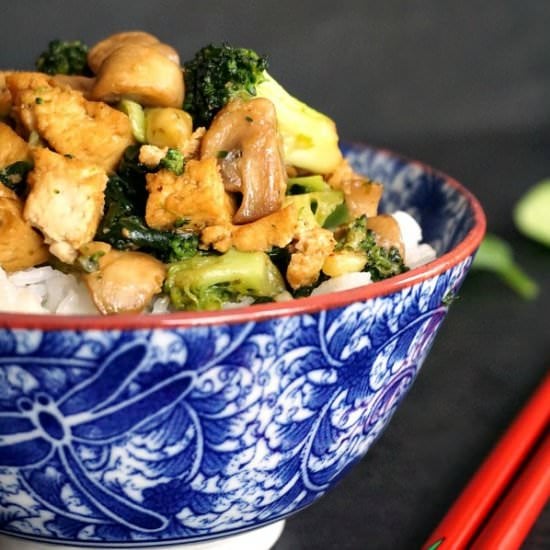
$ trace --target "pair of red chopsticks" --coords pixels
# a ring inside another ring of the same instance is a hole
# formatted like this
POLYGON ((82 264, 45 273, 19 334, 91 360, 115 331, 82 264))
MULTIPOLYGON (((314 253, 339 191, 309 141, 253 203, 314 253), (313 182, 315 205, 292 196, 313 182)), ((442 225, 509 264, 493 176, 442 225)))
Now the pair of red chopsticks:
POLYGON ((544 507, 550 501, 550 372, 484 462, 427 541, 421 550, 515 550, 519 548, 544 507))

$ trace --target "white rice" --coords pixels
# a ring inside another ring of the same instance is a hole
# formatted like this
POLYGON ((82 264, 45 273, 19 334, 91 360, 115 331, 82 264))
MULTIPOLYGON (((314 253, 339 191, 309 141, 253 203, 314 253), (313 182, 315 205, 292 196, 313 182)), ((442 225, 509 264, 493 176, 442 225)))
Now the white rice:
POLYGON ((391 215, 396 220, 399 225, 404 247, 404 261, 406 266, 412 269, 428 263, 436 258, 436 252, 430 245, 422 242, 422 229, 415 219, 409 214, 403 211, 398 211, 391 215))
MULTIPOLYGON (((66 274, 47 266, 8 274, 0 267, 0 311, 28 313, 84 314, 99 314, 83 282, 71 274, 66 274)), ((418 223, 407 213, 400 211, 393 214, 400 228, 404 246, 404 262, 411 269, 432 261, 437 255, 430 245, 422 243, 422 232, 418 223)), ((358 287, 372 282, 369 272, 358 272, 332 278, 322 283, 313 291, 312 296, 358 287)), ((154 301, 151 313, 164 313, 169 311, 169 299, 164 295, 154 301)), ((245 300, 235 304, 229 304, 227 308, 247 306, 252 300, 245 300)), ((283 302, 293 297, 286 291, 275 299, 283 302)))
POLYGON ((0 311, 14 311, 28 313, 88 314, 97 314, 98 312, 83 282, 79 281, 75 276, 58 271, 49 266, 33 268, 7 275, 0 267, 0 311))

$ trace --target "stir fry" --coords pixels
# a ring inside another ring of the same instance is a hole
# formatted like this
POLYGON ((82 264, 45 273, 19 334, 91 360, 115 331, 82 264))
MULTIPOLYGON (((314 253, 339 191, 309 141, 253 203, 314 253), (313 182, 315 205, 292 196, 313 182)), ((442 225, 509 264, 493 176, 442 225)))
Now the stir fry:
POLYGON ((0 71, 0 265, 8 274, 48 264, 83 280, 100 314, 148 311, 159 296, 169 301, 170 310, 213 310, 237 303, 250 304, 308 295, 325 280, 362 271, 376 281, 405 272, 403 240, 396 218, 377 213, 383 185, 355 172, 341 154, 335 122, 290 95, 268 72, 267 60, 250 49, 209 45, 184 64, 175 49, 146 32, 124 32, 108 37, 90 48, 78 41, 53 41, 37 60, 35 72, 0 71))

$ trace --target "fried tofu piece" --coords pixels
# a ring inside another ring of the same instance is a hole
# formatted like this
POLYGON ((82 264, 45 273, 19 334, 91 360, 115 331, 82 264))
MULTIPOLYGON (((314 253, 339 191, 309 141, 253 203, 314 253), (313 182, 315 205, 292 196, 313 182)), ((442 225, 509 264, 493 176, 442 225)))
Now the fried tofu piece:
POLYGON ((81 92, 65 87, 53 86, 53 80, 40 73, 11 73, 6 80, 13 98, 14 112, 28 132, 35 131, 55 151, 64 155, 70 155, 81 160, 98 165, 110 173, 115 169, 126 147, 133 143, 131 126, 128 116, 102 102, 87 101, 81 92))
POLYGON ((312 226, 307 224, 300 228, 297 234, 293 252, 287 269, 286 277, 290 286, 295 289, 311 285, 317 281, 324 263, 328 256, 333 252, 335 245, 335 240, 332 231, 323 228, 319 226, 312 226))
POLYGON ((146 206, 145 220, 149 227, 162 230, 172 229, 177 226, 192 230, 202 230, 205 226, 216 225, 225 225, 230 223, 235 209, 232 199, 226 191, 215 158, 199 160, 191 160, 187 162, 184 173, 178 176, 167 170, 161 170, 155 173, 147 174, 147 189, 149 194, 146 206))
POLYGON ((42 236, 33 229, 29 223, 23 219, 23 203, 14 192, 0 184, 0 265, 6 272, 13 272, 32 267, 46 262, 49 257, 48 249, 44 244, 42 236))
POLYGON ((95 164, 63 156, 44 148, 38 148, 33 151, 34 167, 27 178, 31 188, 24 207, 24 219, 43 233, 46 243, 50 245, 50 252, 64 262, 71 263, 77 258, 77 251, 82 245, 91 241, 95 234, 104 208, 104 192, 108 178, 106 172, 95 164))
POLYGON ((120 251, 112 249, 109 244, 92 242, 82 248, 80 252, 85 256, 98 256, 98 270, 85 274, 83 278, 97 307, 102 314, 111 314, 127 312, 140 312, 150 305, 155 295, 161 292, 166 270, 164 264, 148 254, 132 251, 120 251))
POLYGON ((373 181, 355 172, 347 160, 344 159, 328 180, 329 185, 335 189, 343 191, 344 195, 345 203, 352 217, 358 217, 362 215, 375 216, 378 210, 378 205, 383 193, 383 184, 373 181))
POLYGON ((241 251, 268 251, 275 247, 286 247, 292 240, 296 232, 298 223, 298 209, 294 203, 289 205, 271 214, 250 223, 239 225, 211 226, 204 229, 201 234, 201 241, 204 246, 211 247, 220 252, 225 252, 233 247, 241 251))
POLYGON ((48 75, 38 72, 14 71, 6 74, 5 79, 6 86, 11 99, 11 114, 15 116, 18 124, 18 130, 24 131, 28 134, 36 130, 35 114, 33 109, 22 103, 22 94, 30 90, 39 91, 48 89, 52 87, 52 78, 48 75))
POLYGON ((30 150, 27 142, 23 139, 10 127, 6 124, 0 122, 0 169, 19 161, 26 161, 30 159, 30 150))

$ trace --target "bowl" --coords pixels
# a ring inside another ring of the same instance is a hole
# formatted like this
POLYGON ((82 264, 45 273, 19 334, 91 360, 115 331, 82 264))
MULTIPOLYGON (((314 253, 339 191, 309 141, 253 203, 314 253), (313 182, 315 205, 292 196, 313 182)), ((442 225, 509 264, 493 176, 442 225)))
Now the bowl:
POLYGON ((385 184, 382 211, 406 210, 421 223, 425 239, 439 254, 433 262, 382 282, 331 294, 218 312, 82 317, 0 314, 0 526, 4 550, 56 548, 156 548, 268 550, 280 534, 284 519, 319 499, 358 461, 378 438, 415 379, 485 232, 485 217, 477 200, 455 180, 425 165, 358 143, 343 148, 355 169, 385 184))

